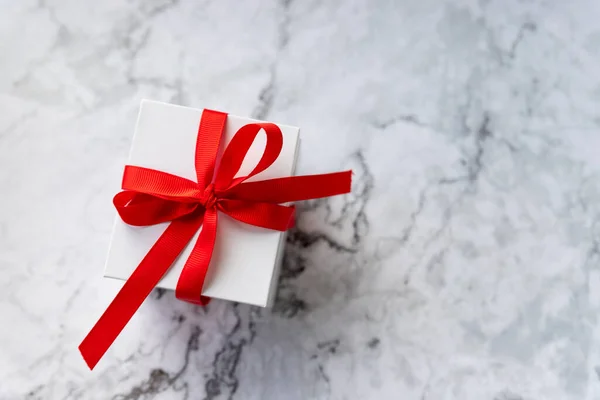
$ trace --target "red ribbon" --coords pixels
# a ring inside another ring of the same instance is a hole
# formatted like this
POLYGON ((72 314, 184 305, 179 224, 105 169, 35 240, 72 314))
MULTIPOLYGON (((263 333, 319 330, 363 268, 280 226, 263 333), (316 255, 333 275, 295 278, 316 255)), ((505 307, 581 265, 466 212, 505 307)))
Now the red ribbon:
POLYGON ((204 109, 199 125, 195 156, 197 182, 156 170, 126 165, 122 185, 124 190, 115 196, 113 202, 123 222, 136 226, 145 226, 172 221, 138 266, 78 348, 90 369, 94 367, 197 231, 202 226, 200 234, 183 268, 176 287, 176 298, 200 305, 208 304, 209 299, 201 294, 214 246, 219 211, 245 223, 274 230, 285 231, 294 225, 294 206, 285 206, 278 204, 349 193, 351 184, 351 171, 327 174, 280 178, 254 182, 244 182, 268 168, 279 156, 283 143, 283 137, 278 125, 264 122, 247 124, 238 130, 225 150, 215 175, 216 158, 227 117, 226 113, 204 109), (267 138, 265 150, 258 164, 247 176, 235 177, 251 145, 261 129, 265 131, 267 138))

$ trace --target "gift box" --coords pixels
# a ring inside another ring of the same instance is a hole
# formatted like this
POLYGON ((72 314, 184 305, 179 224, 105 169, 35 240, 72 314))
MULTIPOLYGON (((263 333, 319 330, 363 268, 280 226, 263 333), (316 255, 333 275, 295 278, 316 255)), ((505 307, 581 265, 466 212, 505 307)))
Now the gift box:
POLYGON ((196 109, 143 100, 138 118, 128 164, 124 169, 121 192, 115 195, 113 202, 118 214, 113 230, 104 276, 126 281, 120 291, 79 346, 84 359, 91 369, 95 366, 155 286, 174 290, 178 299, 202 306, 207 304, 211 297, 262 306, 268 306, 273 299, 283 252, 285 231, 294 225, 295 209, 292 202, 346 193, 350 191, 351 171, 305 176, 293 176, 298 150, 299 128, 233 116, 219 111, 196 109))
MULTIPOLYGON (((283 251, 285 232, 264 229, 246 224, 242 224, 227 215, 219 215, 219 226, 216 233, 215 245, 202 292, 204 296, 263 306, 270 305, 274 296, 283 251)), ((203 110, 152 101, 142 100, 129 158, 128 164, 151 168, 194 180, 196 175, 193 162, 199 123, 203 110)), ((167 227, 168 223, 145 227, 130 226, 117 216, 114 226, 104 273, 105 277, 127 280, 137 266, 167 227)), ((297 156, 299 128, 285 125, 277 124, 283 136, 283 145, 279 156, 272 165, 248 181, 285 177, 293 175, 297 156)), ((175 262, 156 286, 161 288, 174 290, 184 265, 189 256, 202 228, 200 228, 175 262)), ((244 159, 237 176, 247 175, 258 162, 264 150, 266 139, 264 135, 258 135, 244 159)), ((257 121, 228 114, 222 139, 225 148, 237 130, 243 126, 257 121)))

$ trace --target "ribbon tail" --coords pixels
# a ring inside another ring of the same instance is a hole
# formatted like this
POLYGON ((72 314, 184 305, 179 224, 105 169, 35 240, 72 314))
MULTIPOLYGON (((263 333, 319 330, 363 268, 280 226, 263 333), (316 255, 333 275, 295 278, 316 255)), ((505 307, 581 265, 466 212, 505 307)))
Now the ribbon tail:
POLYGON ((176 297, 181 300, 200 305, 206 305, 210 300, 208 297, 202 296, 202 289, 208 270, 212 256, 216 237, 217 221, 217 212, 216 208, 212 207, 205 211, 202 229, 192 251, 185 264, 178 280, 176 288, 176 297))
POLYGON ((284 231, 294 226, 295 206, 286 206, 275 204, 259 202, 248 202, 239 200, 225 199, 220 202, 220 207, 223 212, 235 219, 244 223, 264 228, 280 231, 284 231))
POLYGON ((306 200, 326 197, 348 193, 351 191, 351 182, 352 172, 350 170, 341 172, 313 175, 286 177, 253 182, 245 182, 229 189, 224 196, 228 198, 271 203, 282 203, 306 200))
POLYGON ((79 346, 79 350, 90 369, 94 368, 131 318, 185 247, 202 223, 202 213, 196 212, 188 216, 176 220, 171 223, 146 255, 103 314, 79 346))

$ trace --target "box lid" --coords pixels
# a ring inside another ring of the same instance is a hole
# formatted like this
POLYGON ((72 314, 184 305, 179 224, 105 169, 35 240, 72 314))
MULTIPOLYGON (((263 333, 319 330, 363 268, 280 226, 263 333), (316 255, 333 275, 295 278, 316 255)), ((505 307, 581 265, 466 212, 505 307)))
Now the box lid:
MULTIPOLYGON (((224 214, 219 212, 216 243, 202 293, 206 296, 263 306, 268 305, 273 280, 277 275, 281 248, 284 244, 282 232, 269 230, 241 223, 224 214)), ((195 181, 194 155, 199 122, 203 110, 152 101, 142 100, 128 164, 159 170, 190 179, 195 181)), ((145 227, 135 227, 127 225, 117 216, 114 224, 105 271, 105 277, 126 280, 166 228, 168 223, 145 227)), ((294 175, 300 131, 297 127, 277 124, 283 133, 283 148, 277 160, 266 170, 250 180, 261 180, 294 175)), ((156 287, 174 290, 181 271, 199 234, 198 232, 156 287)), ((265 148, 266 134, 259 133, 240 169, 239 176, 248 174, 257 163, 265 148)), ((227 145, 236 131, 244 125, 257 121, 252 119, 228 115, 222 142, 227 145)))

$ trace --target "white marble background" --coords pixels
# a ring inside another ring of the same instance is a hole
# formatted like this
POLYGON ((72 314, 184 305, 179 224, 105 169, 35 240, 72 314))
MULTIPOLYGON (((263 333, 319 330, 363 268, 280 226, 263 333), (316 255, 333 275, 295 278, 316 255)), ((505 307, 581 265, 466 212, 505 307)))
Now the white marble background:
POLYGON ((554 1, 481 0, 323 1, 160 1, 0 0, 0 399, 243 399, 576 400, 600 398, 600 108, 600 3, 594 0, 554 1), (352 196, 303 205, 298 228, 290 237, 277 303, 272 311, 217 301, 204 310, 175 300, 172 294, 155 290, 93 373, 87 370, 76 347, 117 291, 119 283, 100 279, 114 213, 110 199, 118 189, 141 97, 221 110, 302 126, 300 173, 315 173, 351 167, 357 172, 352 196))

